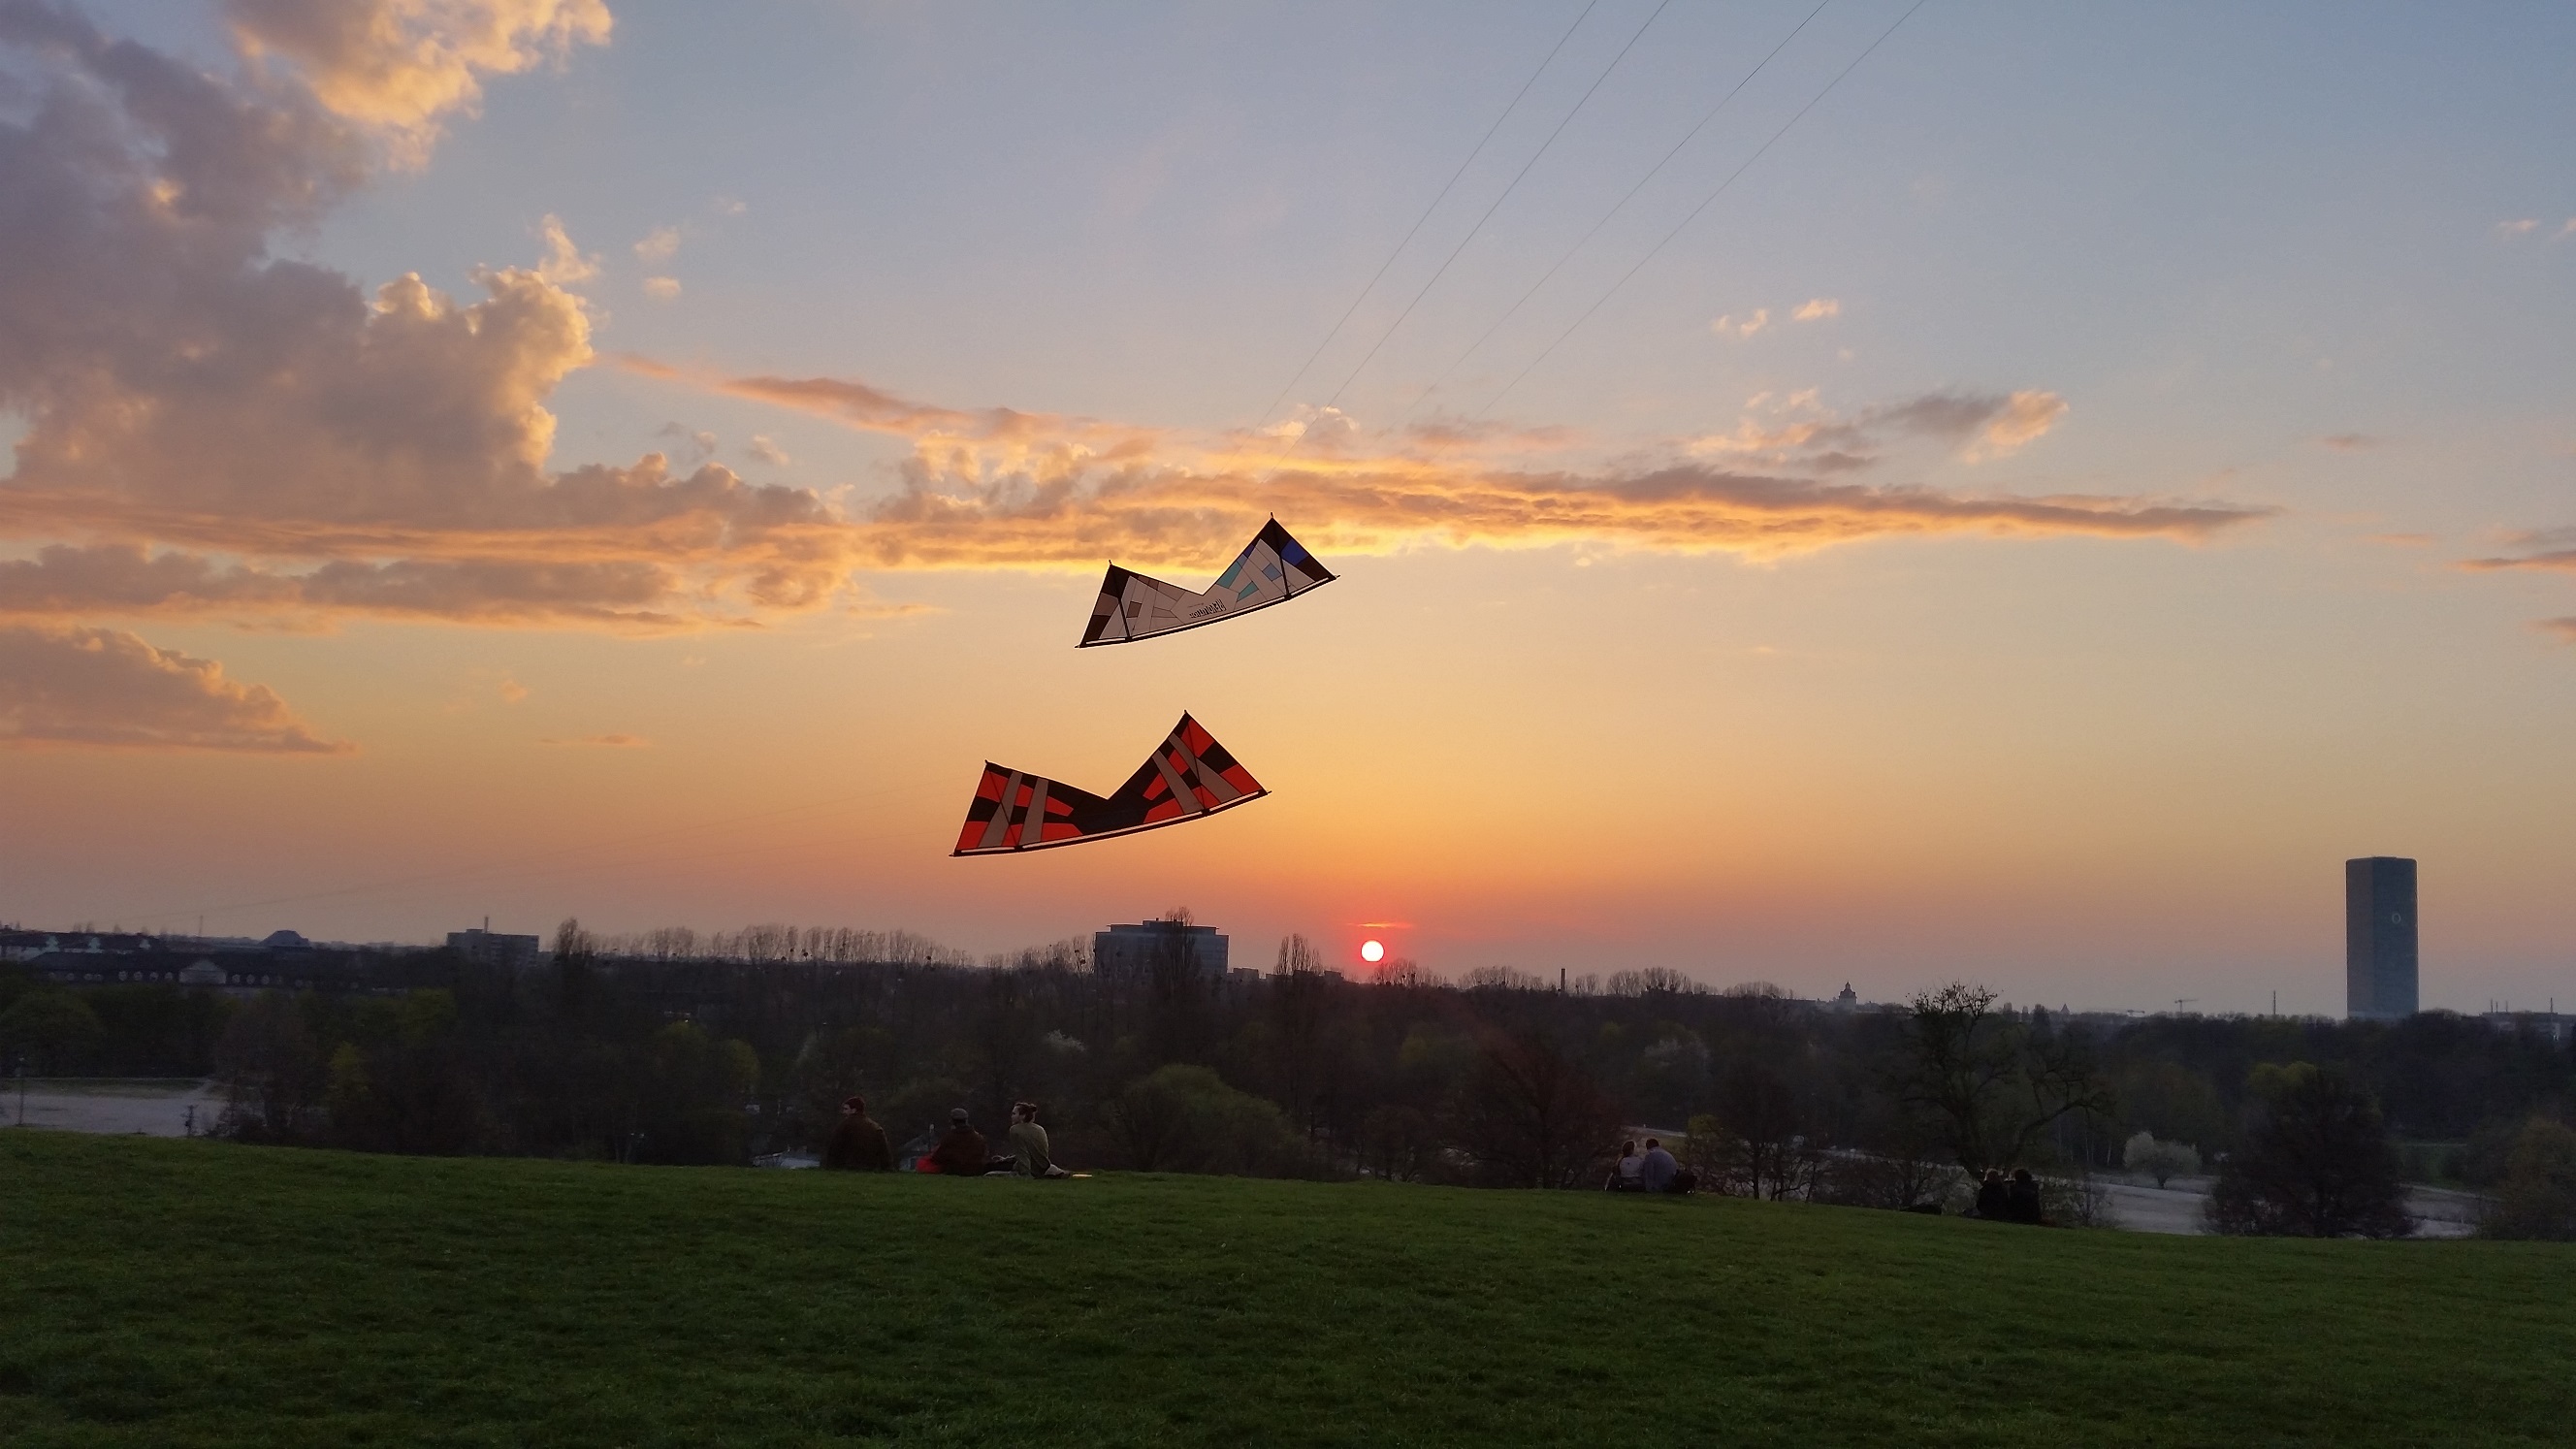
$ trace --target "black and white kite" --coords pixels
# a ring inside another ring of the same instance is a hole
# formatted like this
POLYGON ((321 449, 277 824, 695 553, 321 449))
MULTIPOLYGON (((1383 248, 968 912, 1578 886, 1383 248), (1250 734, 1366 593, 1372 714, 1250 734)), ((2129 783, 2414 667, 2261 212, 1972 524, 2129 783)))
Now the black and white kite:
POLYGON ((1149 759, 1108 798, 1093 795, 1052 780, 988 762, 952 855, 997 854, 1075 844, 1202 818, 1264 795, 1268 792, 1192 717, 1185 713, 1149 759))
POLYGON ((1274 517, 1206 592, 1195 592, 1110 564, 1094 610, 1078 647, 1125 643, 1209 624, 1286 601, 1336 578, 1284 529, 1274 517))

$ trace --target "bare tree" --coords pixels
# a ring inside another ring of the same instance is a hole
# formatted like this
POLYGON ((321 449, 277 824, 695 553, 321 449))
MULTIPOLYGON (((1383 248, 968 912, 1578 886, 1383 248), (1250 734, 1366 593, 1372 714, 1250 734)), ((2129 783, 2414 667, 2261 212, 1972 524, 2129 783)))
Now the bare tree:
POLYGON ((1799 1195, 1811 1186, 1824 1155, 1809 1139, 1806 1106, 1788 1081, 1764 1066, 1741 1063, 1726 1074, 1719 1090, 1717 1121, 1721 1129, 1720 1166, 1731 1185, 1740 1186, 1745 1196, 1781 1199, 1799 1195))
POLYGON ((1604 1151, 1618 1126, 1616 1111, 1586 1071, 1537 1032, 1494 1032, 1488 1038, 1466 1085, 1460 1107, 1461 1129, 1468 1147, 1496 1178, 1512 1186, 1569 1189, 1604 1151))
POLYGON ((2071 1037, 2039 1033, 1999 1008, 1991 988, 1955 982, 1912 998, 1907 1056, 1899 1070, 1899 1096, 1939 1115, 1956 1161, 1971 1172, 2018 1164, 2058 1119, 2077 1113, 2108 1116, 2112 1101, 2078 1042, 2071 1037))

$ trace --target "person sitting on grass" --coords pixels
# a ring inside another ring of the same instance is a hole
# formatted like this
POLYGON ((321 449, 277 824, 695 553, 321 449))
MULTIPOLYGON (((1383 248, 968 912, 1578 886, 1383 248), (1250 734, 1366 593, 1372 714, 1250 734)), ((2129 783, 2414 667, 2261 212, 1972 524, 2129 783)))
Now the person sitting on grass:
POLYGON ((862 1097, 853 1094, 842 1103, 842 1120, 827 1142, 821 1161, 822 1168, 840 1170, 891 1171, 894 1164, 887 1137, 882 1127, 866 1115, 866 1105, 862 1097))
POLYGON ((1989 1167, 1984 1173, 1978 1187, 1973 1208, 1974 1215, 1981 1219, 2004 1221, 2010 1216, 2008 1192, 2001 1169, 1989 1167))
POLYGON ((1646 1141, 1639 1174, 1643 1190, 1649 1193, 1663 1193, 1671 1190, 1679 1170, 1679 1164, 1673 1155, 1662 1147, 1659 1139, 1649 1137, 1646 1141))
POLYGON ((2011 1221, 2031 1225, 2044 1225, 2044 1217, 2038 1182, 2027 1168, 2016 1168, 2007 1189, 2007 1218, 2011 1221))
POLYGON ((990 1161, 985 1138, 971 1126, 968 1110, 960 1106, 950 1112, 950 1127, 927 1160, 930 1170, 948 1175, 981 1175, 989 1169, 990 1161))
POLYGON ((1051 1161, 1048 1133, 1037 1121, 1039 1109, 1035 1102, 1022 1101, 1014 1104, 1008 1138, 1014 1150, 1013 1168, 1019 1175, 1032 1178, 1061 1178, 1071 1176, 1066 1170, 1051 1161))
POLYGON ((1634 1139, 1627 1139, 1622 1141, 1619 1160, 1605 1182, 1605 1189, 1614 1192, 1642 1192, 1644 1188, 1641 1175, 1644 1160, 1634 1139))

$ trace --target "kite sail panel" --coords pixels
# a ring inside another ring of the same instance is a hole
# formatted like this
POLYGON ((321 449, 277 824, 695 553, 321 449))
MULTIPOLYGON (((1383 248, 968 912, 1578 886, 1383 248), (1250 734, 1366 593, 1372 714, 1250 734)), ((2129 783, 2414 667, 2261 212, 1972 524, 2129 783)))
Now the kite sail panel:
POLYGON ((1296 597, 1336 578, 1273 518, 1261 530, 1207 591, 1197 593, 1111 564, 1079 647, 1131 642, 1223 620, 1296 597))
POLYGON ((1075 844, 1202 818, 1268 793, 1203 727, 1186 712, 1151 757, 1106 799, 1042 777, 987 762, 953 855, 997 854, 1075 844))

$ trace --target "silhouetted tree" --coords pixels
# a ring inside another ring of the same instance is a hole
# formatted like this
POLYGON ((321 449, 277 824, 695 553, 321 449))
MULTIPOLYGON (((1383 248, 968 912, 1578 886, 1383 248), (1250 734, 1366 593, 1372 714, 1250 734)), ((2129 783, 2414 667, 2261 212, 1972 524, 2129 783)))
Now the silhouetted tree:
POLYGON ((2576 1130, 2543 1115, 2528 1119, 2513 1139, 2494 1205, 2481 1225, 2482 1235, 2500 1238, 2576 1239, 2576 1130))
POLYGON ((2415 1226, 2405 1211, 2397 1157, 2377 1105, 2340 1070, 2303 1063, 2256 1068, 2250 1087, 2256 1103, 2243 1146, 2223 1161, 2205 1213, 2214 1232, 2248 1235, 2401 1237, 2415 1226))
POLYGON ((1605 1150, 1619 1125, 1616 1110, 1588 1073, 1536 1030, 1490 1031, 1462 1093, 1457 1124, 1464 1145, 1500 1184, 1559 1189, 1573 1187, 1605 1150))
POLYGON ((2113 1105, 2079 1040, 2070 1035, 2037 1030, 1996 1007, 1996 993, 1985 987, 1956 982, 1912 998, 1906 1055, 1898 1073, 1898 1095, 1939 1115, 1956 1162, 1971 1173, 2021 1163, 2054 1123, 2073 1113, 2106 1114, 2113 1105))

